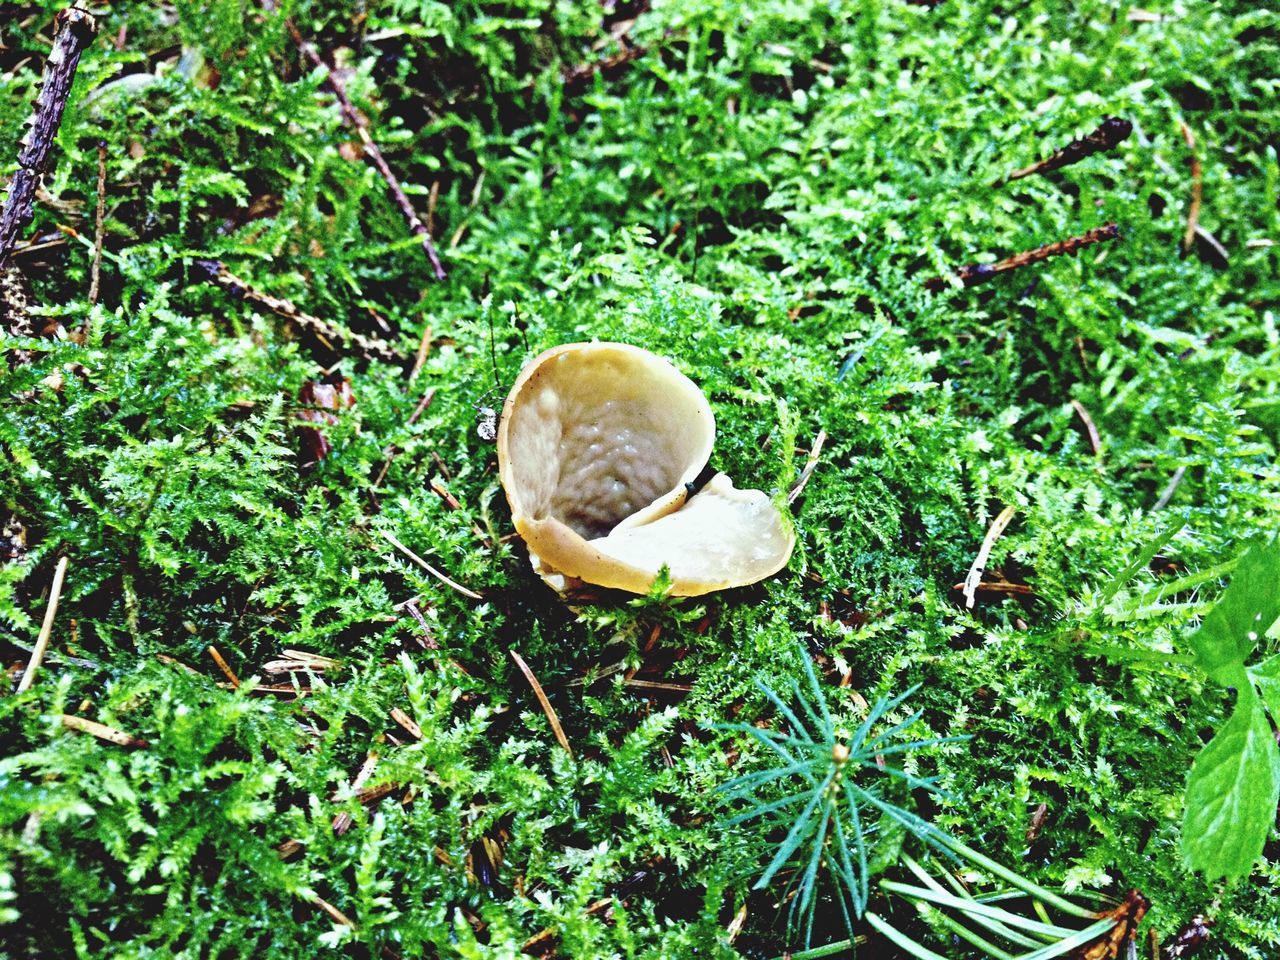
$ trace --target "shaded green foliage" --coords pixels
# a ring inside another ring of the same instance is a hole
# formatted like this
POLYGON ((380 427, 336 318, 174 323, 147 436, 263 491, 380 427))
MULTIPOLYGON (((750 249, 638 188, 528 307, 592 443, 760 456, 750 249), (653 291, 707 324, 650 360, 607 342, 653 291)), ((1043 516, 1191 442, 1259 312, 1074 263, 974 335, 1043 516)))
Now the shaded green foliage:
MULTIPOLYGON (((1276 14, 1247 4, 1171 3, 1160 22, 1131 21, 1120 4, 689 2, 640 12, 628 33, 644 54, 567 86, 562 71, 624 49, 610 31, 634 13, 571 3, 369 2, 356 20, 349 5, 293 0, 274 7, 216 2, 103 7, 101 35, 84 57, 31 235, 68 241, 18 255, 41 313, 87 339, 8 341, 36 358, 4 372, 0 400, 0 507, 28 528, 26 554, 0 565, 0 626, 7 665, 26 661, 58 555, 71 561, 51 651, 32 691, 0 699, 0 941, 12 956, 369 956, 515 956, 532 936, 570 957, 776 956, 792 945, 774 900, 749 889, 767 865, 750 823, 724 829, 712 792, 757 759, 730 723, 775 723, 757 678, 780 690, 803 678, 806 644, 825 688, 843 676, 872 704, 916 685, 921 738, 972 737, 911 752, 902 769, 941 791, 909 799, 913 811, 1046 886, 1141 888, 1162 937, 1212 908, 1216 949, 1225 957, 1267 957, 1280 941, 1275 829, 1251 877, 1227 888, 1184 870, 1178 821, 1191 760, 1230 714, 1230 695, 1172 654, 1211 604, 1242 545, 1280 527, 1275 448, 1280 416, 1280 250, 1276 14), (490 448, 475 435, 475 407, 526 360, 529 351, 591 336, 635 343, 667 356, 706 390, 717 418, 716 463, 745 485, 784 492, 820 428, 829 439, 794 512, 799 545, 789 569, 767 583, 686 604, 657 599, 566 608, 534 577, 511 531, 490 448), (195 259, 220 259, 252 285, 348 329, 391 338, 410 356, 429 327, 436 341, 420 373, 344 358, 357 403, 324 429, 334 450, 313 469, 298 469, 297 392, 322 366, 280 318, 201 279, 195 259), (379 178, 283 28, 286 15, 342 67, 342 79, 422 216, 428 206, 450 278, 438 284, 379 178), (963 291, 926 292, 928 278, 1115 221, 1124 239, 963 291), (1115 151, 1003 188, 990 183, 1097 125, 1106 114, 1133 120, 1135 134, 1115 151), (247 681, 290 648, 333 657, 337 666, 296 675, 302 698, 227 689, 206 650, 212 643, 247 681), (1201 222, 1230 252, 1226 264, 1180 249, 1190 185, 1180 120, 1194 131, 1205 184, 1201 222), (974 610, 956 592, 994 515, 1018 507, 987 565, 1032 594, 980 593, 974 610), (109 144, 102 302, 87 305, 98 140, 109 144), (575 751, 566 755, 506 651, 516 648, 540 678, 575 751), (63 728, 58 717, 77 713, 148 741, 132 751, 63 728), (393 551, 382 530, 486 598, 471 602, 393 551), (366 806, 350 783, 371 751, 379 757, 363 789, 386 791, 366 806), (1102 442, 1095 457, 1071 401, 1090 413, 1102 442), (1028 817, 1043 802, 1048 825, 1027 841, 1028 817), (389 717, 394 707, 421 727, 420 741, 389 717), (745 904, 745 926, 732 944, 726 929, 745 904), (429 636, 401 604, 415 596, 429 636)), ((0 146, 20 136, 57 2, 7 12, 0 58, 0 146)), ((846 936, 825 886, 817 897, 814 944, 846 936)), ((925 940, 926 931, 869 892, 874 911, 925 940)), ((859 716, 851 694, 831 690, 835 710, 859 716)))

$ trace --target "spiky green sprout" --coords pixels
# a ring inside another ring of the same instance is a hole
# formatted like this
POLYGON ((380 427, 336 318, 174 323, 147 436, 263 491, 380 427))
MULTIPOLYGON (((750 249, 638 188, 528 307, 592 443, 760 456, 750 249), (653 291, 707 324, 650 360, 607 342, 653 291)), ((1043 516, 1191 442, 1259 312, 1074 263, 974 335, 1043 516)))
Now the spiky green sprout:
POLYGON ((886 799, 883 786, 893 779, 901 780, 909 789, 937 790, 934 779, 918 777, 888 764, 884 758, 964 738, 946 737, 904 741, 899 738, 921 718, 918 712, 880 731, 874 729, 907 700, 916 687, 897 697, 876 701, 861 724, 851 732, 839 725, 830 713, 808 656, 802 659, 809 689, 807 697, 794 680, 789 691, 799 713, 764 682, 757 685, 787 723, 785 731, 740 724, 727 727, 750 735, 782 761, 771 768, 735 778, 720 788, 730 802, 748 800, 753 805, 725 821, 728 827, 756 820, 766 835, 785 829, 786 834, 754 888, 763 890, 788 867, 794 868, 781 898, 787 905, 788 930, 802 935, 805 946, 810 945, 823 868, 830 882, 829 897, 838 904, 849 935, 865 913, 870 895, 869 841, 881 823, 897 823, 929 843, 934 832, 924 820, 886 799), (758 791, 770 788, 763 798, 758 791))
POLYGON ((809 690, 792 681, 789 692, 798 712, 764 682, 757 684, 788 726, 785 731, 738 723, 724 728, 746 733, 769 749, 781 762, 771 768, 737 777, 719 788, 730 802, 749 800, 751 806, 724 821, 730 827, 754 821, 766 837, 787 830, 754 889, 764 889, 789 868, 792 873, 783 891, 789 933, 803 936, 804 950, 790 955, 795 960, 830 956, 855 947, 855 922, 861 920, 919 960, 946 960, 869 910, 871 874, 892 864, 871 862, 870 840, 882 824, 897 824, 938 854, 936 863, 946 887, 916 860, 898 849, 893 856, 919 883, 880 879, 880 889, 913 903, 930 922, 996 960, 1052 960, 1108 935, 1119 920, 1086 908, 1029 881, 886 798, 883 785, 896 778, 910 788, 939 792, 934 778, 916 776, 888 764, 884 758, 967 738, 946 736, 902 741, 902 735, 921 719, 919 711, 877 733, 872 731, 918 688, 876 702, 851 734, 832 718, 810 659, 802 657, 809 690), (827 894, 839 907, 850 939, 813 948, 811 942, 823 873, 830 882, 827 894), (976 897, 947 868, 967 864, 1007 884, 1012 889, 976 897), (1049 911, 1093 922, 1077 930, 1052 922, 1049 911), (1013 898, 1029 899, 1034 918, 1006 907, 1013 898))

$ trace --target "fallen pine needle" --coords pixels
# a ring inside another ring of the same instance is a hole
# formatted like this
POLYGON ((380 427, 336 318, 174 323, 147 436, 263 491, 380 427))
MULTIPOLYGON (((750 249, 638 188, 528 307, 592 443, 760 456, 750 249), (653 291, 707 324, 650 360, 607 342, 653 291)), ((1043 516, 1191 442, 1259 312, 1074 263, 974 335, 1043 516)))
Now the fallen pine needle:
POLYGON ((541 685, 527 664, 517 651, 511 649, 509 653, 528 681, 544 712, 547 717, 558 742, 572 758, 573 753, 558 718, 541 685))
POLYGON ((378 530, 381 536, 408 558, 416 563, 440 581, 463 595, 476 600, 482 600, 483 596, 459 584, 421 558, 386 530, 378 530))
POLYGON ((973 609, 976 592, 981 582, 986 563, 994 545, 1016 512, 1016 506, 1010 505, 1004 508, 991 524, 970 570, 964 581, 963 592, 966 599, 966 608, 973 609))
POLYGON ((61 720, 63 726, 69 729, 88 734, 97 738, 123 747, 140 748, 148 746, 147 741, 103 724, 73 715, 63 714, 61 720))
POLYGON ((35 646, 32 650, 28 664, 17 688, 18 693, 24 692, 32 686, 37 672, 45 656, 51 635, 68 564, 68 558, 64 555, 59 561, 55 569, 48 602, 41 628, 35 646))

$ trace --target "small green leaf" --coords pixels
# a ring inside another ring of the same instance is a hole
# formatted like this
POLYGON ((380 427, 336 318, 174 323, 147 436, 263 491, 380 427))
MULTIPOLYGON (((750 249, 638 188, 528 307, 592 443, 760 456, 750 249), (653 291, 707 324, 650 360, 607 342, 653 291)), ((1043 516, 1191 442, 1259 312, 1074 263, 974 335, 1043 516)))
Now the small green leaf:
POLYGON ((1240 698, 1233 714, 1195 760, 1188 781, 1182 830, 1182 853, 1190 868, 1204 872, 1208 878, 1225 877, 1230 880, 1246 877, 1260 854, 1275 819, 1277 802, 1280 798, 1280 753, 1261 703, 1249 684, 1240 688, 1240 698))
POLYGON ((1241 559, 1227 589, 1190 640, 1198 664, 1216 681, 1225 685, 1238 685, 1242 666, 1260 637, 1280 615, 1280 539, 1255 545, 1241 559))

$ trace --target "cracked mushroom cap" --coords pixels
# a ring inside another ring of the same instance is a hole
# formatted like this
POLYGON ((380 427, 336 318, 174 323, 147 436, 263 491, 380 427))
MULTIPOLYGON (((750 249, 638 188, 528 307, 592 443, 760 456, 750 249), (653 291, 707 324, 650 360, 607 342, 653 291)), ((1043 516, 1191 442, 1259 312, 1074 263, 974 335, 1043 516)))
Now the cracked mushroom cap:
POLYGON ((776 573, 790 558, 795 534, 770 498, 760 491, 739 490, 721 473, 691 498, 688 491, 709 460, 715 436, 714 418, 702 391, 668 361, 640 348, 617 343, 576 343, 549 349, 526 366, 507 397, 497 439, 500 476, 518 533, 525 540, 536 571, 555 588, 564 592, 572 580, 645 594, 664 565, 670 570, 672 595, 691 596, 751 583, 776 573))

